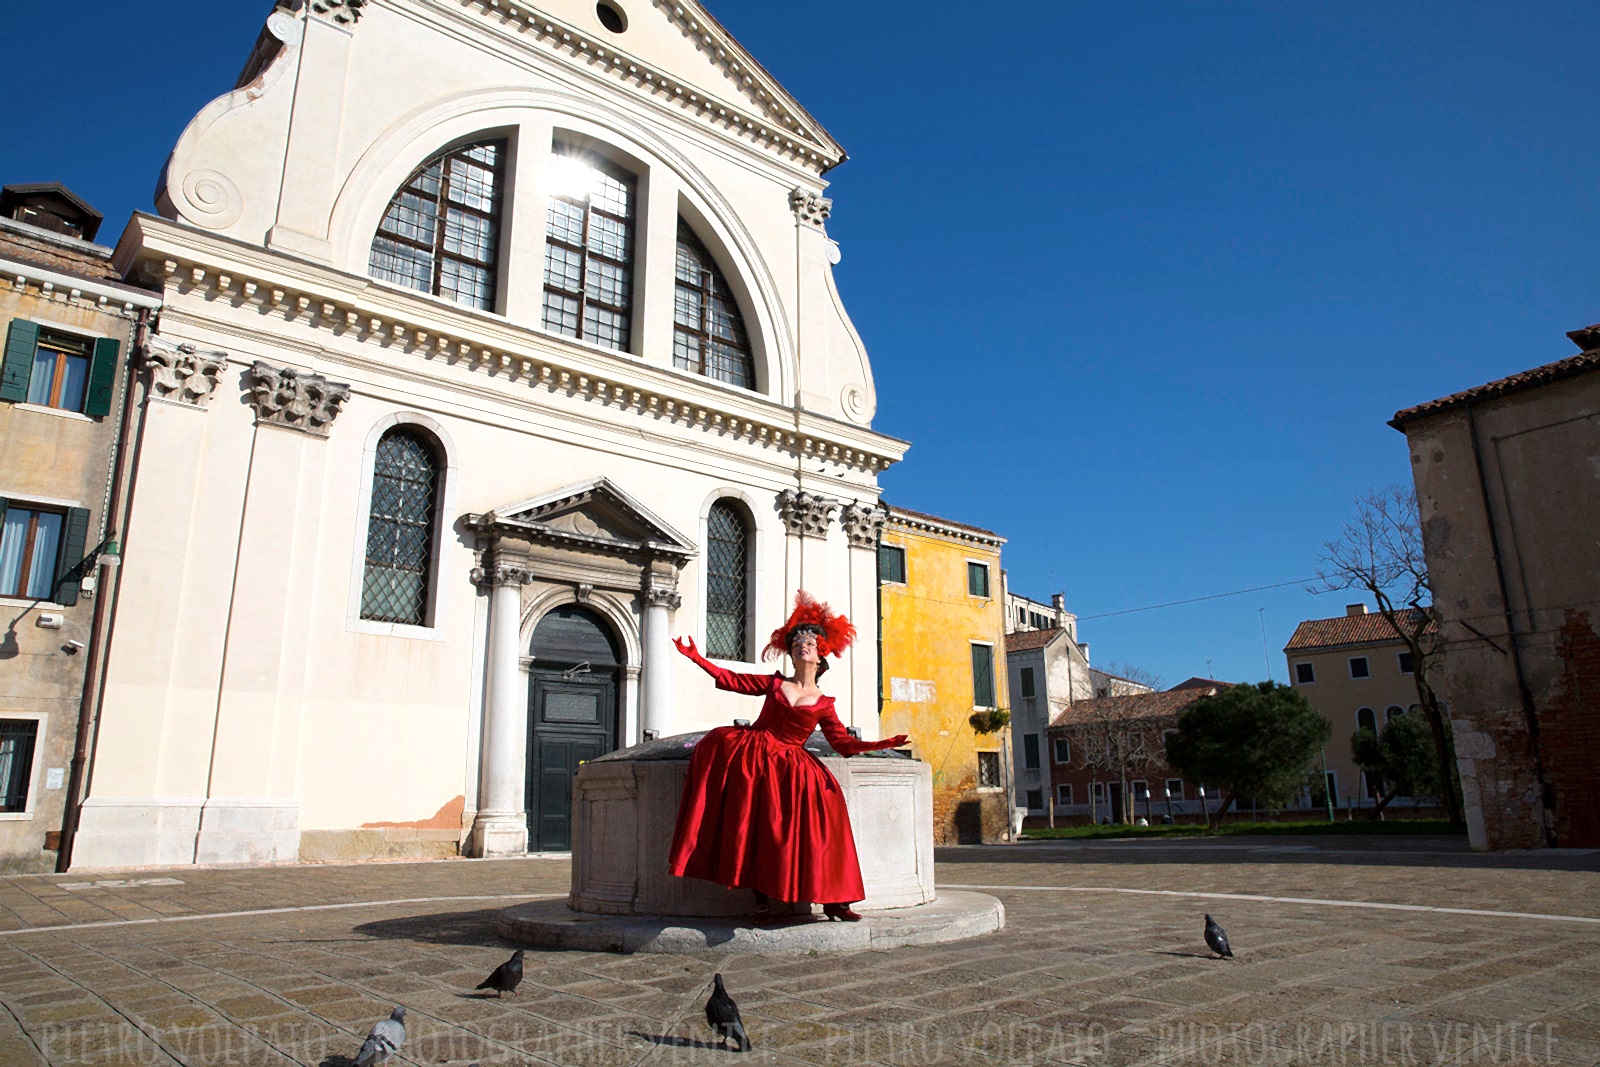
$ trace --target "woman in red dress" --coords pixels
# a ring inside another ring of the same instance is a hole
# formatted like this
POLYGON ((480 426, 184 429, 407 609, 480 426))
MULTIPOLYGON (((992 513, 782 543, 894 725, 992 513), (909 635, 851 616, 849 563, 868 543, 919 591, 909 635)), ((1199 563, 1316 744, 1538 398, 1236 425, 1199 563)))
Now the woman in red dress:
POLYGON ((774 632, 763 657, 788 653, 794 664, 794 677, 737 673, 716 666, 698 653, 692 638, 675 639, 677 648, 714 678, 718 689, 766 697, 759 718, 750 727, 719 727, 706 734, 694 748, 681 801, 670 858, 671 873, 755 891, 757 921, 770 919, 770 900, 823 903, 828 919, 857 922, 861 916, 848 906, 866 896, 843 794, 834 776, 803 745, 818 725, 835 751, 845 757, 904 744, 905 735, 870 743, 851 737, 834 712, 834 698, 822 694, 816 680, 827 668, 826 655, 840 655, 855 637, 854 626, 802 591, 787 623, 774 632))

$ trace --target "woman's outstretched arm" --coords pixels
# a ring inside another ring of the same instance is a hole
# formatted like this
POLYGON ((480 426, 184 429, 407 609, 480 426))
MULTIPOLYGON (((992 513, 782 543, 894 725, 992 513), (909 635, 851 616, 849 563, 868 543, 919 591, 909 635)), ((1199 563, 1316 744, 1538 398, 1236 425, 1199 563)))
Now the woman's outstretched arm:
POLYGON ((700 654, 692 637, 674 638, 674 644, 681 653, 695 663, 715 680, 716 688, 747 695, 761 695, 768 692, 772 683, 772 675, 749 674, 731 671, 714 664, 700 654))
POLYGON ((904 734, 878 741, 864 741, 852 737, 830 706, 819 718, 818 725, 832 748, 843 757, 850 757, 864 752, 897 747, 904 744, 908 737, 904 734))

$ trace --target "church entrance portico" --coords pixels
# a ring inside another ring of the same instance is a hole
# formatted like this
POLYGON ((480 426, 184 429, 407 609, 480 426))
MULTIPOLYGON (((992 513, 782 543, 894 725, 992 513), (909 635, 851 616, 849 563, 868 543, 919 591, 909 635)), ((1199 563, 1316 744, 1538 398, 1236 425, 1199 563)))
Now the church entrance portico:
POLYGON ((483 728, 479 749, 480 797, 466 851, 478 857, 570 849, 571 784, 579 763, 640 740, 646 731, 671 728, 671 615, 681 601, 676 589, 681 566, 696 553, 693 544, 608 480, 600 478, 486 513, 465 515, 462 525, 476 535, 481 562, 472 577, 489 595, 483 728))

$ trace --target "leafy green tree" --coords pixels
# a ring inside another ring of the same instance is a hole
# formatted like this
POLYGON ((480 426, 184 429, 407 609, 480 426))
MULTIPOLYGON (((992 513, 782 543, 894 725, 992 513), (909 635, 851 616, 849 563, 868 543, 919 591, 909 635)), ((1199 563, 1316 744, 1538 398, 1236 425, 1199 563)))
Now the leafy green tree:
POLYGON ((1226 799, 1215 815, 1218 822, 1241 796, 1269 805, 1285 803, 1301 790, 1306 767, 1331 735, 1330 725, 1297 690, 1268 681, 1224 689, 1195 703, 1178 717, 1176 730, 1166 741, 1166 763, 1189 780, 1222 788, 1226 799))
POLYGON ((1366 728, 1359 729, 1350 739, 1354 761, 1379 785, 1382 795, 1373 812, 1373 818, 1378 819, 1391 801, 1400 796, 1438 799, 1440 794, 1439 769, 1433 738, 1428 722, 1421 714, 1401 714, 1388 722, 1380 734, 1366 728))

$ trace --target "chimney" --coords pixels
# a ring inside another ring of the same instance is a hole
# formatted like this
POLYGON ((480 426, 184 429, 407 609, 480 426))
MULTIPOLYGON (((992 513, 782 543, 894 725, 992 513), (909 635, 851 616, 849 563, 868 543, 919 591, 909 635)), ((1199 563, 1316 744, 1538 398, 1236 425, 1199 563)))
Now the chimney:
POLYGON ((1347 617, 1357 617, 1367 614, 1367 606, 1363 603, 1351 604, 1346 606, 1346 613, 1347 617))
POLYGON ((1063 593, 1052 594, 1051 602, 1055 617, 1055 623, 1057 628, 1064 628, 1064 617, 1066 613, 1063 593))

